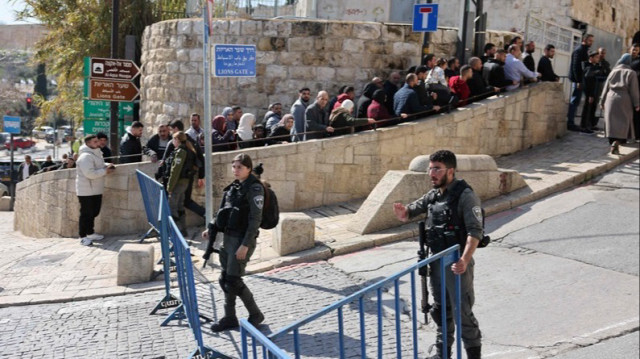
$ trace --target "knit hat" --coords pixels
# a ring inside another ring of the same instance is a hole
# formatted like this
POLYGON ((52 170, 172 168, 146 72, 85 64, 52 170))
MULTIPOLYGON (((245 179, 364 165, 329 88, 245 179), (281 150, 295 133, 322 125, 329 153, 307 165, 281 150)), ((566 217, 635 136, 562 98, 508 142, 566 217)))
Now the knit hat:
POLYGON ((353 109, 354 105, 353 101, 347 99, 342 102, 341 107, 342 107, 349 111, 352 109, 353 109))

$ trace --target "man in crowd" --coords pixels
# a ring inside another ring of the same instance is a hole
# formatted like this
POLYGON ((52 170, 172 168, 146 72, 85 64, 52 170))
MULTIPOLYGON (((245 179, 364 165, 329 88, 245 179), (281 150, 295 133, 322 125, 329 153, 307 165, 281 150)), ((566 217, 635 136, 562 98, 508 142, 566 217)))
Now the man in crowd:
POLYGON ((134 121, 128 130, 126 134, 122 137, 120 145, 120 164, 141 162, 143 153, 148 156, 153 157, 157 155, 142 146, 140 139, 142 135, 144 125, 138 121, 134 121))
POLYGON ((442 303, 440 294, 442 285, 441 278, 444 275, 448 297, 452 299, 455 295, 455 275, 460 276, 460 291, 461 305, 460 309, 462 338, 468 359, 481 359, 481 333, 478 322, 473 313, 474 295, 474 253, 483 236, 482 213, 480 199, 464 180, 456 179, 455 174, 457 163, 455 154, 446 150, 440 150, 430 155, 429 175, 433 189, 421 198, 405 206, 400 203, 393 203, 393 212, 402 223, 426 212, 427 241, 431 243, 430 248, 434 255, 458 243, 462 254, 457 262, 445 267, 445 273, 442 273, 439 260, 430 264, 430 281, 434 302, 431 314, 434 321, 437 325, 436 352, 430 359, 445 359, 442 346, 443 335, 447 335, 448 353, 449 359, 454 341, 454 321, 450 303, 442 303), (443 307, 446 307, 446 316, 447 332, 443 333, 442 313, 443 307), (442 228, 453 228, 452 235, 445 232, 442 228))
POLYGON ((199 136, 205 132, 201 126, 201 122, 200 115, 197 113, 192 113, 190 117, 190 128, 184 133, 186 134, 193 140, 197 143, 198 141, 198 136, 199 136))
POLYGON ((459 104, 464 106, 470 95, 470 90, 467 82, 473 75, 471 67, 468 65, 464 65, 460 70, 460 75, 451 77, 449 80, 449 86, 452 92, 457 95, 458 99, 460 100, 459 104))
POLYGON ((113 161, 110 157, 112 156, 112 152, 108 146, 108 136, 103 132, 98 132, 96 135, 99 141, 99 148, 100 148, 103 155, 103 159, 108 163, 112 163, 113 161))
POLYGON ((417 74, 411 73, 406 76, 406 78, 404 86, 398 90, 395 94, 393 101, 394 106, 392 107, 396 116, 405 117, 408 115, 418 114, 422 112, 426 112, 432 110, 438 111, 441 107, 435 106, 430 107, 421 105, 418 95, 414 89, 418 84, 418 79, 417 74))
POLYGON ((506 51, 503 49, 497 49, 494 58, 488 60, 483 66, 483 77, 487 83, 491 86, 501 89, 502 92, 506 91, 507 86, 515 84, 515 82, 506 79, 504 71, 504 67, 506 58, 506 51))
POLYGON ((426 66, 427 70, 427 72, 434 68, 436 63, 437 59, 434 54, 428 54, 423 58, 423 62, 422 66, 426 66))
POLYGON ((282 104, 278 102, 269 105, 268 111, 265 115, 262 122, 266 130, 269 134, 273 128, 279 123, 282 117, 282 104))
POLYGON ((486 83, 483 77, 482 72, 483 64, 481 59, 477 57, 472 57, 469 61, 469 65, 472 70, 472 77, 466 81, 470 91, 470 96, 474 97, 476 100, 490 96, 495 93, 500 91, 500 88, 496 87, 490 86, 486 83))
POLYGON ((105 176, 113 172, 116 167, 112 164, 106 165, 102 157, 102 153, 99 147, 99 141, 96 135, 89 135, 85 137, 85 144, 80 147, 77 161, 76 182, 76 192, 80 204, 79 229, 79 234, 82 246, 91 246, 95 240, 100 240, 105 237, 94 232, 94 221, 100 212, 104 188, 105 176))
POLYGON ((554 57, 555 53, 555 47, 551 44, 547 44, 544 49, 544 54, 540 59, 538 65, 537 72, 541 74, 540 81, 555 82, 559 81, 559 76, 555 74, 551 61, 554 57))
POLYGON ((581 118, 581 131, 585 133, 593 133, 593 130, 596 129, 597 121, 598 120, 595 115, 598 101, 597 84, 597 79, 601 76, 602 70, 600 65, 599 52, 597 51, 590 51, 588 62, 583 65, 583 82, 582 86, 585 97, 585 103, 583 107, 581 118))
POLYGON ((516 89, 520 86, 520 82, 523 77, 530 80, 532 82, 536 82, 539 74, 528 69, 525 66, 520 60, 521 52, 521 47, 515 44, 509 46, 508 53, 506 60, 504 69, 506 78, 514 83, 506 88, 509 91, 516 89))
POLYGON ((425 85, 425 81, 427 77, 428 70, 426 66, 419 66, 416 70, 416 74, 418 81, 417 85, 412 88, 416 93, 418 95, 418 99, 421 105, 425 107, 433 108, 434 102, 438 95, 434 92, 429 94, 425 85))
POLYGON ((356 118, 362 118, 367 117, 367 110, 373 99, 373 95, 375 91, 382 88, 382 80, 378 77, 374 77, 371 82, 367 83, 364 88, 362 94, 358 100, 356 104, 356 118))
POLYGON ((607 75, 611 72, 611 67, 610 63, 606 60, 606 54, 607 52, 605 48, 599 46, 598 50, 600 61, 600 65, 602 69, 602 75, 606 78, 602 80, 602 81, 606 80, 607 75))
POLYGON ((588 59, 589 48, 593 43, 594 37, 590 34, 585 34, 582 39, 581 45, 576 48, 572 54, 569 75, 569 79, 572 83, 572 92, 569 104, 567 116, 567 129, 570 131, 581 131, 580 127, 576 126, 575 121, 575 114, 580 104, 583 92, 582 84, 583 80, 583 65, 588 59))
POLYGON ((26 179, 37 172, 39 170, 38 166, 37 166, 33 163, 30 155, 25 155, 24 158, 24 162, 20 164, 19 168, 18 169, 18 182, 22 181, 26 179))
POLYGON ((459 59, 455 57, 451 57, 447 62, 447 67, 445 70, 445 77, 448 79, 454 76, 455 76, 459 75, 460 63, 459 59))
POLYGON ((165 124, 160 124, 158 127, 157 133, 152 136, 149 140, 146 145, 147 148, 152 151, 158 155, 158 157, 163 157, 165 152, 168 145, 171 140, 169 134, 169 127, 165 124))
POLYGON ((401 84, 401 76, 399 72, 395 71, 389 75, 388 80, 384 82, 383 87, 386 94, 387 101, 385 105, 389 109, 394 109, 394 97, 396 93, 402 85, 401 84))
POLYGON ((533 53, 535 52, 535 45, 534 41, 529 41, 525 46, 525 55, 522 61, 523 63, 529 71, 534 72, 535 72, 535 61, 533 57, 533 53))
POLYGON ((317 94, 316 101, 307 107, 305 111, 306 131, 313 132, 316 133, 310 133, 305 137, 308 139, 321 138, 325 137, 334 132, 334 128, 329 125, 328 114, 325 109, 329 101, 329 94, 325 91, 321 91, 317 94))
POLYGON ((481 57, 482 64, 486 63, 488 60, 494 58, 497 49, 495 45, 492 43, 487 43, 484 47, 484 53, 481 57))
POLYGON ((306 140, 306 135, 303 135, 306 131, 305 111, 309 104, 311 93, 309 88, 306 87, 299 90, 299 97, 292 106, 290 111, 294 118, 294 125, 291 130, 292 140, 295 141, 302 141, 306 140))
POLYGON ((43 170, 50 167, 55 166, 55 164, 52 160, 52 156, 47 154, 45 162, 43 162, 41 166, 41 170, 43 170))
POLYGON ((239 122, 243 114, 243 109, 239 106, 234 106, 233 105, 232 110, 231 120, 226 122, 227 128, 227 130, 237 131, 239 122))

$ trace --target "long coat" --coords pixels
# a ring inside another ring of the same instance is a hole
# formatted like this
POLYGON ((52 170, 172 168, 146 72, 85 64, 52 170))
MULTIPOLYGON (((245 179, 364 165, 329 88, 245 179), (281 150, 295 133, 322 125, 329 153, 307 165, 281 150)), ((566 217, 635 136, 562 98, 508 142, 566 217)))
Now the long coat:
POLYGON ((637 75, 628 65, 616 65, 607 78, 600 100, 600 105, 604 106, 605 132, 606 137, 610 138, 623 139, 634 138, 634 133, 633 114, 636 106, 640 106, 640 94, 637 75))

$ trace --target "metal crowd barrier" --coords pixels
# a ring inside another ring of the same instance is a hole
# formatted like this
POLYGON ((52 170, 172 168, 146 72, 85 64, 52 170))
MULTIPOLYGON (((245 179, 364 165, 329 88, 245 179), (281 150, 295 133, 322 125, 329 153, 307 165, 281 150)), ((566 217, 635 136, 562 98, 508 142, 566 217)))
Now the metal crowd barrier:
MULTIPOLYGON (((142 172, 138 170, 136 172, 141 191, 146 214, 151 228, 147 233, 147 235, 154 229, 159 235, 161 245, 162 259, 165 287, 165 295, 155 307, 150 314, 154 314, 160 309, 164 309, 176 307, 180 304, 180 300, 170 292, 170 275, 172 263, 170 252, 171 253, 167 231, 162 232, 161 227, 163 220, 166 221, 165 217, 170 216, 170 211, 166 194, 161 184, 156 181, 142 172)), ((147 236, 145 235, 141 241, 147 236)))
MULTIPOLYGON (((257 357, 259 343, 264 358, 277 358, 281 359, 290 358, 284 351, 272 342, 289 333, 293 332, 293 355, 297 359, 302 355, 299 331, 301 327, 331 312, 337 312, 338 325, 340 358, 345 358, 343 308, 347 305, 357 302, 359 311, 360 347, 360 357, 365 358, 367 345, 365 333, 365 318, 364 301, 366 296, 375 291, 377 300, 377 358, 383 358, 383 310, 382 291, 386 284, 394 283, 394 296, 396 353, 394 358, 401 359, 403 346, 401 334, 401 309, 399 287, 401 278, 410 275, 413 358, 418 358, 418 337, 416 287, 416 273, 421 268, 433 262, 440 260, 441 272, 441 303, 447 303, 446 293, 445 266, 457 262, 460 256, 458 244, 441 252, 423 260, 395 274, 367 287, 312 314, 266 337, 262 336, 260 332, 247 321, 241 320, 242 354, 243 359, 249 358, 248 336, 252 338, 252 348, 253 358, 257 357)), ((460 293, 460 276, 455 276, 454 316, 456 325, 456 346, 457 358, 461 359, 461 340, 460 293)), ((442 313, 443 333, 447 333, 446 320, 446 306, 442 305, 442 313)), ((447 336, 443 335, 443 357, 447 358, 447 336)))
POLYGON ((204 345, 202 335, 200 317, 198 307, 190 248, 184 239, 171 216, 167 214, 161 222, 161 233, 167 234, 173 244, 177 269, 177 279, 180 291, 181 304, 162 322, 161 326, 166 326, 170 321, 175 320, 187 319, 190 328, 197 343, 197 348, 190 354, 189 358, 221 358, 228 359, 230 358, 204 345))

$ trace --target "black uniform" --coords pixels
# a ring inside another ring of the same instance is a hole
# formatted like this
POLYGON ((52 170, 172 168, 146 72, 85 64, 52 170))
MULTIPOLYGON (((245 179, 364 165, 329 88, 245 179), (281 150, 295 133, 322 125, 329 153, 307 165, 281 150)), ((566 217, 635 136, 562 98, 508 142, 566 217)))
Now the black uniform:
POLYGON ((598 101, 597 84, 597 79, 601 76, 602 68, 599 64, 593 64, 587 61, 583 66, 583 84, 582 86, 586 99, 582 112, 581 119, 581 127, 589 130, 597 125, 598 119, 595 115, 598 101), (594 98, 590 103, 589 98, 594 98))
MULTIPOLYGON (((464 180, 454 180, 442 194, 437 188, 407 206, 409 218, 417 216, 423 213, 427 213, 427 239, 434 254, 439 252, 456 244, 460 244, 462 254, 468 235, 479 240, 483 237, 482 222, 482 212, 479 198, 467 184, 464 180), (456 200, 451 194, 462 192, 456 200)), ((466 271, 460 276, 461 282, 461 307, 462 339, 465 349, 481 347, 481 332, 477 321, 472 311, 472 307, 475 301, 473 285, 474 269, 473 259, 468 265, 466 271)), ((441 299, 440 262, 436 262, 430 264, 431 269, 430 274, 431 289, 434 294, 434 303, 431 314, 437 325, 437 342, 439 352, 442 341, 442 306, 441 299)), ((447 266, 445 274, 447 297, 447 342, 450 346, 453 344, 455 328, 451 309, 455 292, 455 274, 451 271, 451 266, 447 266)))

